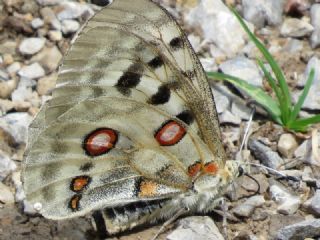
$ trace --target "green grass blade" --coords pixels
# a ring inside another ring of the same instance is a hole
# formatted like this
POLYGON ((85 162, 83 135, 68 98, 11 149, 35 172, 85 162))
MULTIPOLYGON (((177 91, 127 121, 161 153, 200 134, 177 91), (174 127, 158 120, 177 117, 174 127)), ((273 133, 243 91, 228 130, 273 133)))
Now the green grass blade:
POLYGON ((317 114, 317 115, 307 118, 303 118, 295 120, 290 126, 291 129, 291 127, 300 126, 308 126, 308 125, 320 123, 320 114, 317 114))
POLYGON ((280 119, 281 114, 279 106, 270 96, 265 93, 262 89, 252 85, 241 79, 233 76, 221 73, 213 72, 207 72, 207 76, 214 79, 219 80, 225 80, 231 83, 244 91, 253 99, 267 111, 271 116, 273 120, 280 124, 282 124, 281 117, 280 119))
POLYGON ((290 117, 289 126, 291 122, 294 122, 297 117, 299 112, 300 112, 302 106, 309 91, 314 79, 315 74, 315 70, 313 69, 311 69, 311 70, 308 77, 307 81, 302 93, 301 94, 296 104, 295 105, 290 117))
POLYGON ((255 36, 250 30, 244 22, 239 14, 232 7, 231 10, 232 11, 239 21, 244 30, 245 30, 249 37, 260 51, 263 55, 269 64, 273 71, 279 83, 279 85, 283 95, 283 99, 284 105, 282 117, 283 117, 284 122, 287 122, 289 118, 291 107, 291 98, 288 86, 285 79, 284 75, 281 69, 278 65, 277 63, 269 52, 264 46, 255 36))
POLYGON ((258 64, 264 73, 265 76, 268 82, 273 90, 276 94, 278 101, 281 107, 281 103, 283 102, 282 99, 280 90, 276 83, 275 79, 273 78, 269 72, 265 67, 262 61, 263 60, 257 59, 258 64))

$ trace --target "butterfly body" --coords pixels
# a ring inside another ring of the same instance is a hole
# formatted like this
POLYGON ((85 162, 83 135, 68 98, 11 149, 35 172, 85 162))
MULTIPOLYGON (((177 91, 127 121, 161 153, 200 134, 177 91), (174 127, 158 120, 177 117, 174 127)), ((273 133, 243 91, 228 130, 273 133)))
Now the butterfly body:
POLYGON ((30 127, 23 174, 24 187, 28 201, 36 205, 40 213, 47 218, 59 220, 83 215, 94 212, 98 229, 106 227, 106 232, 113 233, 132 228, 143 223, 166 219, 175 214, 183 207, 191 212, 207 212, 214 208, 225 190, 239 174, 240 163, 233 161, 227 161, 221 141, 220 130, 212 94, 204 72, 186 37, 177 24, 166 11, 151 1, 147 0, 115 0, 112 4, 102 10, 88 22, 66 56, 58 78, 57 85, 52 94, 53 98, 44 105, 30 127))

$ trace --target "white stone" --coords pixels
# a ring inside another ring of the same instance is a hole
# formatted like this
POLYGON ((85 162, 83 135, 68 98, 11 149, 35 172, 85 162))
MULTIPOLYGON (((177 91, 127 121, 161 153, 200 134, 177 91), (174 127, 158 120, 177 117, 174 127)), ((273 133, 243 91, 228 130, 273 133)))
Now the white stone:
POLYGON ((206 72, 215 71, 219 70, 217 66, 214 58, 200 58, 200 61, 202 66, 206 72))
POLYGON ((237 206, 233 209, 233 214, 234 212, 237 216, 246 217, 250 217, 250 216, 257 207, 262 207, 265 202, 265 200, 263 196, 258 195, 249 198, 243 203, 237 206))
POLYGON ((296 149, 297 149, 298 145, 298 144, 295 138, 292 134, 288 133, 281 135, 279 140, 278 143, 278 150, 283 156, 287 158, 292 157, 293 154, 296 149))
POLYGON ((62 23, 62 30, 63 34, 67 35, 70 34, 75 33, 80 27, 80 25, 78 21, 72 20, 70 20, 66 19, 68 20, 63 20, 62 23))
POLYGON ((56 30, 52 30, 48 32, 48 36, 51 41, 56 41, 54 42, 62 40, 62 35, 61 31, 56 30))
POLYGON ((12 101, 16 101, 21 102, 28 100, 30 100, 32 97, 32 89, 30 88, 24 87, 20 87, 16 89, 12 92, 11 96, 12 100, 12 101))
POLYGON ((271 196, 274 201, 278 203, 278 206, 277 211, 282 214, 289 215, 293 214, 298 210, 301 203, 301 201, 299 197, 294 195, 290 193, 285 189, 279 185, 278 184, 275 184, 271 185, 270 190, 271 196))
POLYGON ((313 4, 310 11, 311 19, 311 24, 313 25, 314 29, 310 39, 312 49, 320 46, 320 4, 313 4))
MULTIPOLYGON (((8 176, 11 172, 15 170, 17 166, 16 165, 7 154, 0 150, 0 181, 1 181, 8 176)), ((0 128, 3 128, 1 122, 1 117, 0 120, 0 128)))
POLYGON ((262 81, 263 79, 262 74, 257 65, 255 62, 245 57, 241 56, 240 56, 227 61, 226 61, 219 65, 219 68, 223 73, 231 75, 242 79, 253 85, 258 87, 262 87, 262 81))
POLYGON ((179 227, 167 236, 167 240, 182 240, 180 239, 187 240, 222 240, 224 239, 219 230, 212 219, 206 216, 196 216, 192 217, 188 217, 180 220, 178 224, 179 224, 179 227))
POLYGON ((295 18, 287 18, 283 23, 280 30, 281 35, 285 37, 300 37, 309 36, 312 32, 314 29, 314 27, 309 23, 305 21, 295 18))
MULTIPOLYGON (((202 0, 196 8, 192 9, 186 18, 186 20, 190 25, 195 26, 201 26, 206 41, 212 42, 223 52, 230 57, 236 55, 241 49, 245 44, 246 38, 247 40, 247 35, 241 27, 240 24, 236 18, 224 4, 221 0, 202 0)), ((252 24, 249 24, 250 28, 253 28, 252 24)))
POLYGON ((40 18, 34 18, 31 22, 31 24, 32 28, 37 29, 43 26, 44 25, 44 21, 40 18))
POLYGON ((257 0, 253 1, 251 0, 243 0, 242 2, 244 18, 252 23, 257 27, 260 28, 264 26, 266 22, 267 23, 271 25, 277 25, 281 23, 282 21, 283 4, 284 0, 257 0))
POLYGON ((15 62, 13 63, 7 67, 7 70, 9 74, 14 74, 18 72, 21 68, 21 64, 19 62, 15 62))
POLYGON ((45 43, 45 39, 43 38, 26 38, 20 43, 19 48, 20 53, 24 55, 32 55, 38 52, 44 47, 45 43))
POLYGON ((93 11, 88 5, 79 3, 77 2, 66 1, 61 4, 60 5, 63 10, 61 11, 57 14, 57 18, 61 21, 67 19, 75 19, 80 17, 84 15, 86 15, 89 17, 93 15, 94 13, 93 11))
POLYGON ((219 114, 219 119, 220 123, 229 123, 237 125, 240 125, 241 121, 241 119, 237 116, 234 115, 229 111, 228 110, 224 112, 220 115, 219 114))
POLYGON ((8 114, 3 117, 0 118, 0 126, 3 130, 11 135, 17 144, 22 144, 20 143, 26 144, 27 138, 27 133, 28 127, 32 120, 32 118, 28 113, 20 112, 15 112, 17 113, 12 113, 8 114))
POLYGON ((37 62, 30 65, 22 67, 20 71, 18 71, 19 76, 32 79, 35 79, 43 77, 45 75, 45 71, 44 70, 39 63, 38 64, 37 62))

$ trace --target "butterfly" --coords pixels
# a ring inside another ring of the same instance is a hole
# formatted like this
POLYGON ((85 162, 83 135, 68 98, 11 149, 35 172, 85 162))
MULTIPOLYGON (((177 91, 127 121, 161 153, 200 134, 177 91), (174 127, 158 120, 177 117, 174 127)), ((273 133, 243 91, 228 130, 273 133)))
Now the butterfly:
POLYGON ((217 201, 223 194, 226 189, 242 172, 241 162, 227 160, 222 143, 217 114, 211 90, 204 71, 188 40, 174 19, 160 6, 149 0, 114 0, 112 4, 104 8, 93 17, 84 27, 64 59, 55 88, 52 93, 52 99, 45 103, 30 126, 28 142, 23 169, 23 182, 27 200, 46 218, 58 220, 93 214, 98 230, 110 234, 134 228, 135 226, 167 219, 176 214, 179 209, 186 208, 190 213, 207 212, 216 207, 217 201))

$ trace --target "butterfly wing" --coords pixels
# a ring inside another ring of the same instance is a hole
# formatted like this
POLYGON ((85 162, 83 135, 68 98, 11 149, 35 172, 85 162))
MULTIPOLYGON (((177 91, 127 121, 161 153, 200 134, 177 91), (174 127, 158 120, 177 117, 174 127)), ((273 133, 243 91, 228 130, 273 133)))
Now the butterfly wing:
MULTIPOLYGON (((201 168, 213 162, 217 165, 223 165, 224 161, 223 149, 219 138, 220 134, 211 92, 203 71, 186 38, 173 19, 162 9, 149 0, 136 0, 133 5, 130 0, 116 0, 112 5, 104 9, 91 19, 75 42, 65 59, 51 100, 44 106, 31 126, 23 177, 27 199, 32 203, 43 203, 41 213, 48 218, 59 219, 82 215, 94 209, 123 205, 130 202, 171 197, 190 189, 193 178, 201 168)), ((211 166, 207 171, 213 171, 211 166)))

